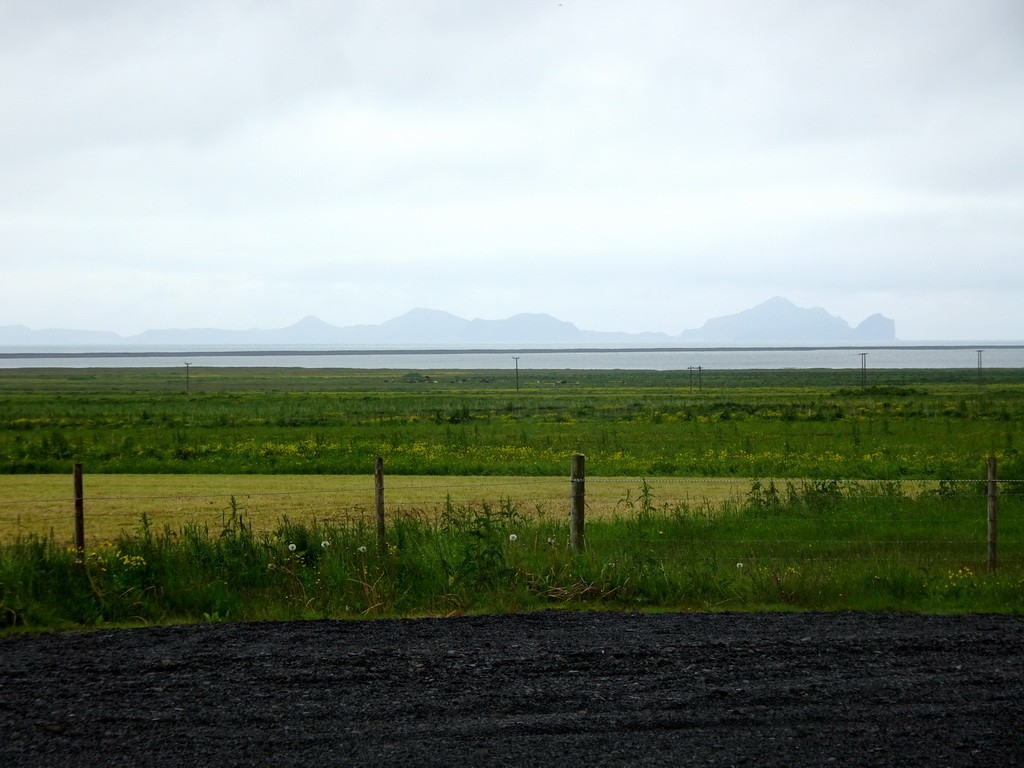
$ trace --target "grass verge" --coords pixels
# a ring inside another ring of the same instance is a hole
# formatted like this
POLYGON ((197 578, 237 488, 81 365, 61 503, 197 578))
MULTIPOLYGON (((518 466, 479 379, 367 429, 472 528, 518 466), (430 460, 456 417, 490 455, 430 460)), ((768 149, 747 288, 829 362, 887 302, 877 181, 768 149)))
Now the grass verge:
POLYGON ((298 522, 283 515, 271 530, 258 530, 234 498, 217 523, 158 524, 146 513, 134 530, 88 548, 79 564, 74 550, 46 536, 26 535, 0 548, 0 626, 4 631, 200 621, 441 615, 530 610, 553 607, 641 610, 891 610, 1019 613, 1024 607, 1024 517, 1019 493, 1004 495, 1000 570, 985 570, 984 495, 940 489, 907 496, 900 485, 754 482, 745 496, 716 506, 703 502, 659 502, 651 485, 644 482, 619 499, 618 512, 588 522, 586 551, 571 551, 566 516, 525 507, 507 497, 495 503, 459 503, 450 499, 430 514, 408 513, 390 518, 385 546, 378 549, 372 522, 365 516, 298 522))

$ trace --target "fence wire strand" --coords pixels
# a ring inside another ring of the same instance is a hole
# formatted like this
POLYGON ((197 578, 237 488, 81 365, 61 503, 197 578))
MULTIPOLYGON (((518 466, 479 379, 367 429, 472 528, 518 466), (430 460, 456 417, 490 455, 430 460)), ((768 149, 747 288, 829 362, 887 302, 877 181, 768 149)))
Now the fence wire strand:
MULTIPOLYGON (((676 561, 700 561, 724 557, 755 563, 832 563, 859 560, 882 563, 916 555, 952 562, 951 552, 966 545, 983 552, 985 541, 983 506, 988 479, 966 478, 951 480, 920 479, 808 478, 605 477, 493 479, 453 482, 443 477, 390 479, 384 476, 386 507, 392 517, 421 512, 432 514, 450 504, 469 507, 486 502, 487 493, 499 488, 530 519, 535 507, 539 515, 568 513, 577 483, 593 483, 598 489, 612 484, 625 488, 625 498, 613 499, 596 491, 586 497, 586 510, 610 515, 639 516, 648 513, 684 520, 695 534, 691 537, 592 537, 592 542, 614 546, 650 546, 653 561, 666 562, 656 555, 658 547, 672 547, 676 561), (879 523, 849 510, 831 509, 823 516, 773 515, 770 504, 764 512, 784 537, 791 530, 794 538, 704 538, 700 530, 728 520, 730 512, 751 501, 754 489, 786 503, 795 490, 797 495, 821 489, 823 497, 847 503, 910 502, 929 497, 960 506, 967 500, 978 503, 977 527, 968 535, 952 538, 948 526, 964 526, 964 517, 894 517, 913 538, 869 538, 871 525, 879 523), (801 545, 837 549, 828 556, 800 554, 801 545), (795 538, 807 524, 817 525, 818 538, 795 538), (694 549, 712 545, 726 550, 703 556, 694 549), (939 538, 921 538, 921 526, 931 526, 939 538), (725 489, 719 498, 710 501, 701 491, 725 489), (894 488, 896 492, 877 492, 876 487, 894 488), (544 505, 557 508, 557 513, 546 513, 544 505), (850 537, 842 539, 843 529, 851 530, 850 537), (674 490, 660 498, 670 484, 674 490)), ((311 490, 170 493, 82 496, 88 519, 108 530, 120 520, 122 532, 137 523, 127 511, 106 506, 160 501, 170 506, 240 502, 239 510, 266 525, 266 516, 307 512, 325 522, 356 514, 362 519, 374 514, 376 485, 371 477, 357 487, 328 487, 311 490)), ((66 525, 70 536, 74 495, 29 499, 0 500, 0 510, 35 506, 41 509, 0 522, 0 535, 19 536, 66 525), (67 513, 54 508, 67 506, 67 513)), ((204 506, 200 508, 150 511, 153 520, 183 512, 192 519, 211 521, 227 507, 204 506)), ((1001 565, 1014 568, 1023 543, 1011 533, 1011 537, 1000 537, 1001 565)), ((997 489, 1013 489, 1023 480, 995 479, 997 489)), ((1009 515, 1002 511, 1002 520, 1020 520, 1019 508, 1012 506, 1009 515)), ((1021 498, 1015 494, 999 493, 1000 498, 1021 498)))
MULTIPOLYGON (((428 490, 433 491, 496 487, 515 487, 545 485, 561 485, 567 482, 636 484, 652 486, 670 483, 677 485, 751 485, 758 480, 733 478, 615 477, 588 477, 580 479, 547 478, 478 483, 416 484, 386 484, 386 491, 428 490)), ((83 496, 83 500, 87 502, 162 500, 190 500, 303 496, 317 496, 343 494, 374 494, 374 485, 359 488, 327 488, 305 491, 240 491, 235 493, 209 494, 200 493, 143 495, 83 496)), ((984 485, 989 482, 984 479, 937 480, 902 479, 898 480, 856 479, 782 479, 768 481, 774 483, 777 490, 791 484, 796 487, 819 484, 850 485, 854 487, 873 484, 892 484, 915 487, 922 493, 931 492, 933 486, 984 485)), ((0 500, 2 506, 37 504, 75 503, 75 496, 60 497, 0 500)), ((913 498, 907 494, 859 494, 848 498, 869 499, 913 498)), ((946 498, 973 498, 978 494, 943 492, 946 498)), ((997 485, 1023 483, 1022 479, 995 479, 997 485)))

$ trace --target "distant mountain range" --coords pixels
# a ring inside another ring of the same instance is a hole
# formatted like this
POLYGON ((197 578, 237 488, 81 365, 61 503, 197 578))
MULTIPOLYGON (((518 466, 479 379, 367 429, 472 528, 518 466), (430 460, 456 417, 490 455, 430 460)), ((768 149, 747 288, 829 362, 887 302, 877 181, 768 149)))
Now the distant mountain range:
POLYGON ((708 320, 700 329, 684 331, 679 338, 684 340, 738 343, 769 343, 833 341, 837 342, 892 341, 896 340, 895 321, 877 313, 872 315, 853 328, 842 318, 830 314, 823 308, 800 308, 785 298, 775 297, 750 309, 735 314, 708 320))
POLYGON ((896 340, 894 321, 876 313, 854 327, 821 308, 802 308, 781 297, 777 297, 738 313, 709 320, 700 328, 676 334, 585 331, 547 314, 519 314, 503 320, 464 319, 440 310, 416 309, 378 325, 333 326, 311 315, 282 329, 221 330, 208 328, 151 330, 125 337, 112 332, 53 329, 33 330, 23 326, 0 326, 0 346, 72 345, 280 345, 445 344, 528 343, 572 344, 607 343, 674 345, 683 342, 741 344, 883 342, 896 340))

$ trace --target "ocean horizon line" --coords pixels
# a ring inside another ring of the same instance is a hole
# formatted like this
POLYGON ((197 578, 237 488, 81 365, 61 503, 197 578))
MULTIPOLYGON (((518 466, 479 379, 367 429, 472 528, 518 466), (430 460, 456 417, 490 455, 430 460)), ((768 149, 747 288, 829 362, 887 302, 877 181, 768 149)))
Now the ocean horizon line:
POLYGON ((27 349, 0 348, 0 359, 89 359, 154 358, 188 356, 199 357, 273 357, 419 355, 475 355, 519 353, 529 354, 682 353, 705 352, 803 352, 856 350, 916 351, 1024 349, 1024 342, 993 341, 955 342, 936 341, 932 342, 904 342, 861 344, 848 343, 731 345, 713 344, 696 346, 551 346, 517 345, 480 347, 472 346, 432 346, 418 347, 407 345, 362 347, 358 346, 314 348, 310 345, 271 348, 224 346, 229 348, 212 348, 219 345, 202 345, 195 347, 180 345, 153 345, 153 349, 87 349, 98 345, 53 345, 59 349, 49 350, 40 349, 45 345, 26 345, 27 349), (73 351, 68 346, 80 348, 73 351))

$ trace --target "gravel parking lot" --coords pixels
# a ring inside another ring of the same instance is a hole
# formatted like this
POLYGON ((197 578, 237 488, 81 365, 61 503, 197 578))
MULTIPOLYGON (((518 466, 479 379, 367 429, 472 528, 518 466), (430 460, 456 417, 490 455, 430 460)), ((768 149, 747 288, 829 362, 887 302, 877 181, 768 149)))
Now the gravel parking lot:
POLYGON ((802 765, 1024 766, 1024 617, 983 615, 955 617, 866 613, 647 614, 545 611, 538 613, 431 619, 214 624, 10 637, 0 640, 0 764, 13 766, 348 765, 414 766, 802 765))

